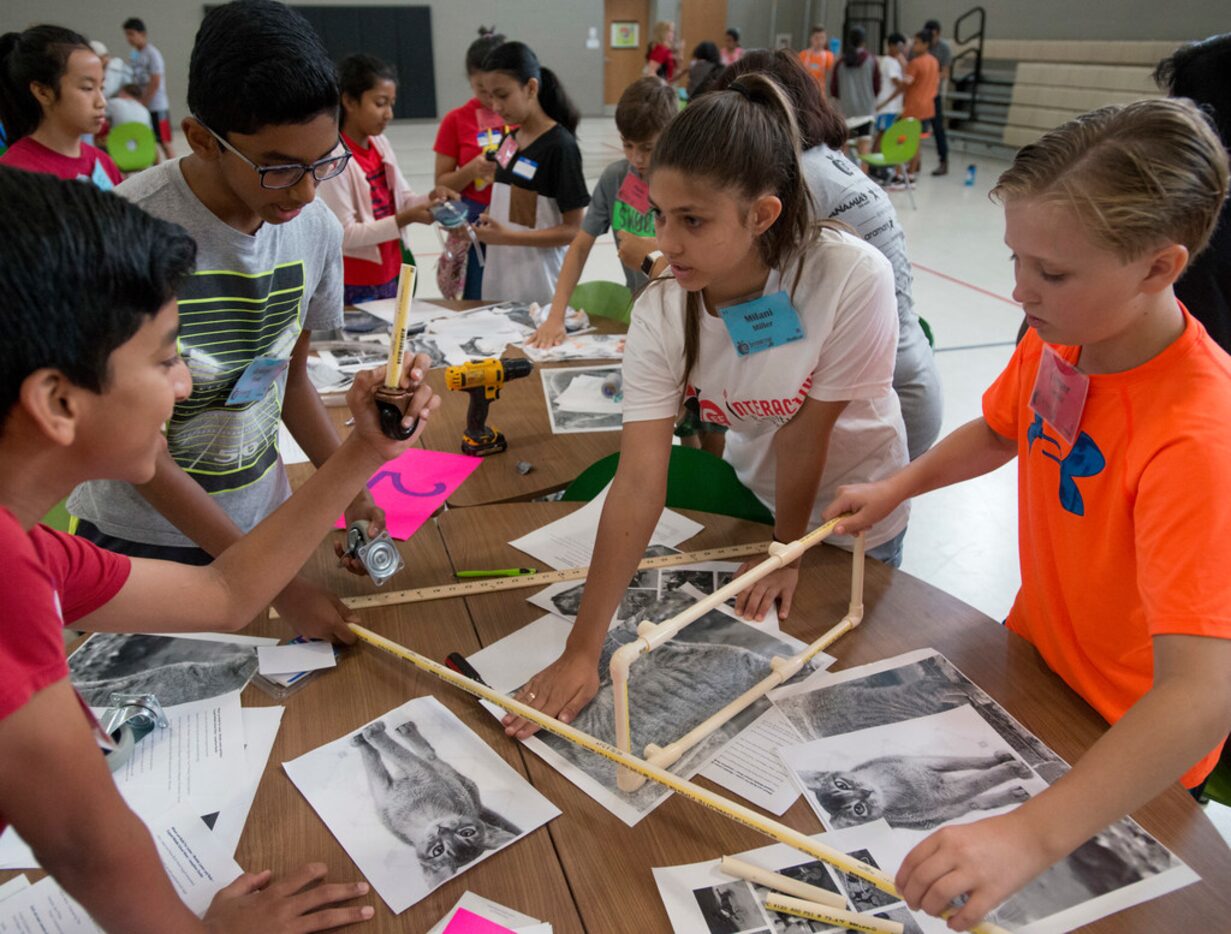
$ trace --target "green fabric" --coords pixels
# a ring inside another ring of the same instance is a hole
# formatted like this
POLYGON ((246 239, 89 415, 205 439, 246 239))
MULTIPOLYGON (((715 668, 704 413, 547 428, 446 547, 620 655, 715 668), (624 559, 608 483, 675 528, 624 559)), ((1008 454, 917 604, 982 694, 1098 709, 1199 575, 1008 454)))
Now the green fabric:
POLYGON ((155 164, 157 157, 157 145, 151 125, 135 122, 118 125, 110 130, 107 140, 107 152, 122 172, 133 172, 143 170, 155 164))
POLYGON ((907 118, 897 121, 886 130, 880 140, 879 153, 859 155, 860 161, 880 167, 898 166, 909 163, 918 153, 921 135, 921 123, 915 118, 907 118))
POLYGON ((41 520, 42 524, 59 531, 74 533, 72 518, 66 508, 63 500, 52 508, 41 520))
POLYGON ((412 298, 416 295, 420 284, 421 277, 418 273, 417 266, 413 253, 409 250, 403 241, 401 245, 402 262, 416 267, 416 274, 412 291, 412 298))
POLYGON ((632 293, 625 285, 607 281, 592 281, 577 285, 569 299, 569 306, 582 310, 592 317, 601 317, 608 318, 627 325, 631 319, 632 293))
MULTIPOLYGON (((739 481, 733 468, 723 460, 705 451, 677 445, 672 447, 668 473, 666 507, 695 510, 773 525, 773 515, 755 495, 739 481)), ((594 463, 569 485, 561 499, 571 502, 589 501, 609 483, 615 473, 619 457, 617 452, 594 463)))

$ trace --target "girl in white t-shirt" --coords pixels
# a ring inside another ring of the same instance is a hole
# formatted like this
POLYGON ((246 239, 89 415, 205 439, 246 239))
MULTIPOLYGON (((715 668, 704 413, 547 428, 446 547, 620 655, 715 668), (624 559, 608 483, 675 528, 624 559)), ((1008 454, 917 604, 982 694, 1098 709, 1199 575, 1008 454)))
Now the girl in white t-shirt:
MULTIPOLYGON (((521 699, 568 723, 597 692, 599 655, 612 618, 664 506, 674 418, 682 401, 707 421, 728 427, 725 455, 739 477, 775 515, 775 538, 790 542, 821 523, 821 510, 838 486, 856 477, 885 478, 907 462, 904 428, 892 384, 898 328, 892 268, 877 250, 829 222, 815 222, 800 166, 800 136, 790 104, 780 86, 763 74, 751 74, 690 104, 665 130, 655 150, 649 177, 650 200, 656 216, 658 245, 673 275, 649 284, 634 308, 624 359, 624 419, 619 466, 604 507, 580 610, 562 656, 522 687, 521 699)), ((777 570, 740 595, 735 609, 744 617, 762 620, 776 600, 786 618, 799 574, 795 566, 777 570)), ((870 554, 896 564, 909 513, 900 508, 866 533, 870 554)), ((534 732, 534 725, 509 715, 505 732, 522 737, 534 732)))

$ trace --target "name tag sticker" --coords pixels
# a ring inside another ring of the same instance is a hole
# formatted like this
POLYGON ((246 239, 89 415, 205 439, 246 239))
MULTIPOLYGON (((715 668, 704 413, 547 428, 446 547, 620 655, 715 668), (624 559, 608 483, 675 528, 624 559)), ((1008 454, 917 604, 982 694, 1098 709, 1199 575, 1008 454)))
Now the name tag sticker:
POLYGON ((639 214, 647 214, 650 210, 650 202, 648 192, 648 185, 645 180, 630 172, 626 176, 617 194, 617 199, 629 205, 639 214))
POLYGON ((1050 346, 1045 343, 1029 403, 1031 410, 1045 421, 1071 445, 1075 442, 1089 388, 1090 378, 1071 363, 1067 362, 1050 346))
POLYGON ((256 402, 263 398, 271 386, 287 368, 290 362, 289 358, 257 357, 247 367, 236 383, 226 401, 226 405, 241 405, 256 402))
POLYGON ((514 163, 511 171, 513 174, 526 180, 532 180, 537 172, 538 163, 523 156, 514 163))
POLYGON ((802 339, 804 334, 799 317, 784 290, 749 301, 720 309, 720 314, 738 354, 745 356, 802 339))
POLYGON ((113 189, 114 185, 111 179, 108 175, 102 162, 99 159, 94 165, 91 176, 91 180, 95 186, 104 191, 109 191, 113 189))
POLYGON ((496 159, 501 168, 507 169, 518 149, 518 144, 515 136, 509 135, 504 138, 497 152, 496 159))

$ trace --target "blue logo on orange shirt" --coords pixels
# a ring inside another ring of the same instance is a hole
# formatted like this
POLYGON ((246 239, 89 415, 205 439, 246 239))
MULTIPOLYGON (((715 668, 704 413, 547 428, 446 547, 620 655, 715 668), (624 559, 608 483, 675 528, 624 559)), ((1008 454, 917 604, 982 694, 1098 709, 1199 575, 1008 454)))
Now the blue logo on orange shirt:
MULTIPOLYGON (((1078 516, 1084 516, 1084 502, 1076 482, 1077 478, 1091 477, 1100 473, 1106 465, 1106 459, 1092 438, 1086 432, 1081 432, 1068 455, 1062 458, 1045 450, 1040 450, 1042 455, 1057 462, 1060 466, 1059 500, 1064 509, 1078 516)), ((1037 414, 1027 433, 1028 450, 1032 450, 1034 441, 1041 439, 1060 448, 1060 442, 1046 434, 1042 417, 1037 414)))

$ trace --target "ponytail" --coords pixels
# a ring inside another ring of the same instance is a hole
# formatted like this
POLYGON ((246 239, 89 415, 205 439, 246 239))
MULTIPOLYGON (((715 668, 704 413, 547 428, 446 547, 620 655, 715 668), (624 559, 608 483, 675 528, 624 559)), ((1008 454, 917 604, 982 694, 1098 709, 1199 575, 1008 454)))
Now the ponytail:
POLYGON ((73 31, 52 25, 38 25, 21 33, 9 32, 0 37, 0 122, 3 122, 9 145, 34 132, 43 120, 43 109, 28 87, 32 82, 50 87, 58 99, 60 81, 66 70, 68 59, 76 49, 92 51, 85 37, 73 31))
MULTIPOLYGON (((778 197, 783 207, 778 219, 757 239, 757 248, 766 267, 781 270, 814 240, 818 229, 800 164, 801 134, 789 96, 775 80, 764 74, 754 73, 741 76, 724 90, 711 91, 697 98, 666 127, 655 148, 650 170, 651 174, 661 168, 673 168, 725 190, 733 190, 750 201, 768 193, 778 197)), ((701 307, 699 292, 687 292, 685 323, 685 385, 696 361, 701 307)))
POLYGON ((539 104, 547 116, 567 129, 570 133, 574 133, 580 120, 579 112, 563 88, 556 75, 549 69, 541 66, 535 54, 525 43, 510 41, 501 44, 488 53, 483 62, 482 71, 508 74, 523 86, 533 79, 539 82, 539 104))

